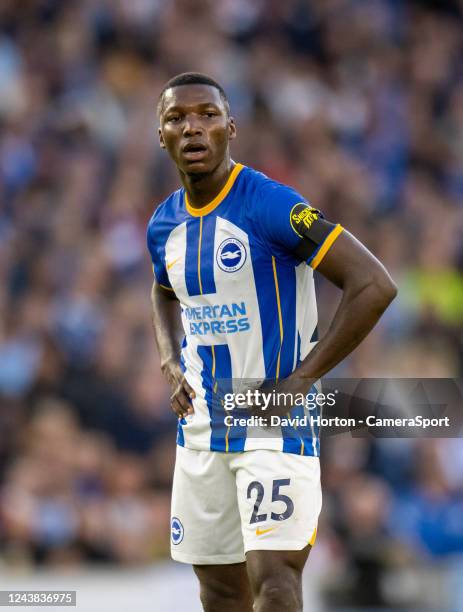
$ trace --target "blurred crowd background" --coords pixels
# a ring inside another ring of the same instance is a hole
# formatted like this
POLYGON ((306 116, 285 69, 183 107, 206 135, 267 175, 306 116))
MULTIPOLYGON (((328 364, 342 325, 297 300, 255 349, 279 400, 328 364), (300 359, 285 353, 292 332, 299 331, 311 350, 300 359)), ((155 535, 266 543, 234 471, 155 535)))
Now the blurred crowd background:
MULTIPOLYGON (((462 377, 463 365, 463 1, 344 0, 118 0, 3 0, 0 4, 0 564, 7 568, 68 567, 94 562, 125 565, 145 564, 168 556, 170 484, 175 450, 175 418, 169 409, 169 391, 162 380, 150 323, 151 266, 145 244, 146 224, 157 204, 179 185, 175 169, 158 146, 155 106, 163 82, 186 69, 206 72, 224 84, 239 130, 232 157, 296 188, 327 216, 355 234, 385 263, 399 287, 399 295, 374 332, 334 373, 347 377, 462 377)), ((455 440, 374 440, 338 436, 326 440, 323 449, 324 510, 315 555, 324 599, 333 606, 418 606, 435 596, 463 604, 463 441, 455 440)), ((318 278, 321 333, 326 328, 339 300, 339 292, 318 278)))

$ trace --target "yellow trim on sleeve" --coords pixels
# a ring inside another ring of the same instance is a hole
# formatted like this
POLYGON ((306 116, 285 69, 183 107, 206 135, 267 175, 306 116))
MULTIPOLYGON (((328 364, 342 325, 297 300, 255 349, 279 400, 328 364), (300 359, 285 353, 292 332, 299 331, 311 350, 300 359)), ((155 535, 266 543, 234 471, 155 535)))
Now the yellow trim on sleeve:
POLYGON ((331 232, 326 239, 316 256, 309 265, 315 270, 327 253, 335 241, 342 232, 344 228, 338 224, 331 232))
POLYGON ((283 323, 282 318, 280 298, 278 281, 277 276, 275 256, 272 256, 272 263, 274 278, 275 287, 277 302, 279 322, 280 336, 280 346, 278 354, 277 362, 276 377, 276 382, 278 381, 280 368, 280 363, 281 353, 284 335, 283 323))
POLYGON ((223 201, 230 191, 233 186, 236 179, 239 174, 244 167, 241 163, 236 163, 224 186, 214 199, 206 205, 199 208, 192 207, 189 201, 187 193, 185 191, 185 203, 187 212, 194 217, 201 217, 210 213, 223 201))
POLYGON ((317 527, 316 527, 309 541, 309 545, 312 546, 313 546, 316 540, 317 532, 317 527))
POLYGON ((173 288, 166 286, 160 283, 159 282, 156 275, 154 265, 152 262, 152 269, 154 277, 156 280, 157 284, 161 287, 165 289, 173 292, 174 290, 173 288))

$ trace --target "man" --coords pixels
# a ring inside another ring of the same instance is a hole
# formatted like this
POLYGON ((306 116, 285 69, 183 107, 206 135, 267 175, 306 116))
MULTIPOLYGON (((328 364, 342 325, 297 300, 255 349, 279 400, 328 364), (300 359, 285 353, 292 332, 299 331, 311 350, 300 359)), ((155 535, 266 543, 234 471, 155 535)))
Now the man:
POLYGON ((148 245, 152 258, 155 277, 152 290, 153 323, 163 371, 172 389, 171 406, 179 418, 177 455, 173 486, 171 535, 173 559, 192 564, 200 582, 201 599, 206 612, 302 611, 301 573, 315 538, 321 503, 319 459, 319 431, 315 428, 275 427, 264 435, 252 435, 248 426, 225 427, 225 410, 215 396, 220 380, 239 379, 272 380, 287 389, 300 387, 301 381, 316 381, 349 354, 368 333, 397 293, 385 269, 368 250, 339 225, 328 222, 294 190, 230 159, 229 143, 237 134, 225 93, 219 84, 205 75, 187 72, 170 80, 162 90, 158 104, 160 145, 175 162, 183 186, 158 207, 148 225, 148 245), (317 318, 313 278, 314 268, 344 291, 328 333, 316 343, 317 318))

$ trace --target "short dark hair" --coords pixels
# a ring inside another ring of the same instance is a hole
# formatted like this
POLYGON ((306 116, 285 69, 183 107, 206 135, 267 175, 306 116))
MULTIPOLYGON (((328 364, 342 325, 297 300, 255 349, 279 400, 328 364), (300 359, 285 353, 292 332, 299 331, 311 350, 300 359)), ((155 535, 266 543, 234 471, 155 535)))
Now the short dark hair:
POLYGON ((226 94, 222 86, 212 78, 205 74, 194 72, 186 72, 177 75, 170 79, 163 87, 158 98, 157 111, 158 117, 161 113, 164 99, 164 95, 167 90, 178 86, 198 84, 211 86, 217 89, 224 103, 224 104, 228 114, 230 111, 230 105, 226 94))

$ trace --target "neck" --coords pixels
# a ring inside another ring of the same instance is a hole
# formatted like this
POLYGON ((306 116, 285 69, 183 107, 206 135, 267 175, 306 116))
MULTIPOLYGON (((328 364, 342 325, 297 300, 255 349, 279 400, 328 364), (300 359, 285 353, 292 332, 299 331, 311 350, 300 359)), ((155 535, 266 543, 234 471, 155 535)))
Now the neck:
POLYGON ((188 199, 192 207, 196 208, 200 208, 206 205, 214 199, 220 192, 226 183, 235 164, 227 155, 222 162, 211 172, 206 174, 187 174, 180 171, 180 177, 183 185, 188 195, 188 199))

